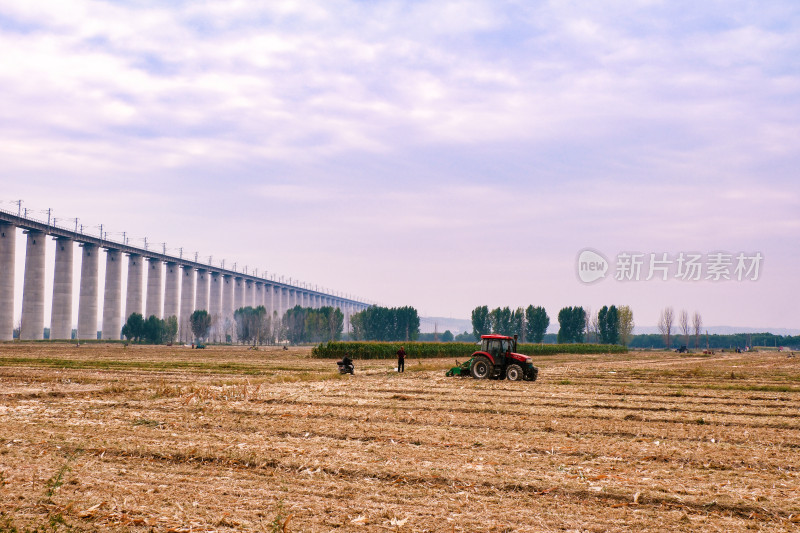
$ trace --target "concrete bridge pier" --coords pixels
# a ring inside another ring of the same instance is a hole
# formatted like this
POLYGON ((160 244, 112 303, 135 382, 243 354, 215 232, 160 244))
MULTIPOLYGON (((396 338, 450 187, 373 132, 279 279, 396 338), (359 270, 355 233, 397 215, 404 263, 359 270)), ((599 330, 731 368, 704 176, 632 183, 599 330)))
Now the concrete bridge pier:
POLYGON ((244 296, 243 307, 254 307, 255 295, 254 290, 255 288, 253 280, 245 280, 244 291, 244 296))
POLYGON ((137 254, 128 254, 128 267, 126 299, 126 308, 123 319, 123 323, 127 322, 128 318, 134 313, 143 314, 143 272, 142 257, 137 254))
POLYGON ((274 285, 266 283, 264 287, 264 304, 267 311, 268 315, 271 319, 273 318, 274 304, 274 285))
POLYGON ((209 308, 208 310, 212 320, 212 338, 217 342, 220 340, 222 331, 221 317, 222 313, 222 293, 223 281, 220 272, 210 272, 209 277, 209 308))
POLYGON ((165 280, 164 315, 165 319, 173 316, 177 319, 180 313, 179 301, 180 291, 180 277, 179 268, 177 264, 173 262, 167 262, 165 266, 166 275, 165 280))
POLYGON ((196 275, 196 289, 195 304, 194 306, 195 310, 204 310, 210 313, 209 298, 209 274, 207 270, 203 269, 198 269, 196 275))
POLYGON ((14 317, 14 296, 16 228, 11 224, 0 222, 0 272, 4 273, 0 278, 0 341, 13 341, 14 317))
POLYGON ((103 308, 102 339, 119 340, 121 335, 122 321, 121 313, 122 293, 121 289, 122 273, 122 262, 119 250, 113 249, 106 249, 106 265, 103 308))
POLYGON ((253 302, 253 307, 258 307, 259 305, 265 309, 268 307, 264 303, 264 284, 259 281, 256 281, 256 294, 254 304, 253 302))
POLYGON ((243 278, 239 277, 234 277, 234 311, 244 306, 244 295, 245 289, 244 282, 243 278))
POLYGON ((265 308, 264 301, 264 292, 263 288, 264 286, 262 282, 254 282, 254 298, 253 307, 264 306, 265 308))
POLYGON ((279 286, 273 286, 273 313, 277 320, 281 320, 283 313, 283 288, 279 286))
POLYGON ((43 340, 44 322, 45 292, 45 266, 46 246, 44 233, 36 230, 26 230, 27 235, 25 269, 23 289, 22 312, 22 319, 20 336, 21 340, 43 340))
POLYGON ((162 276, 163 268, 161 259, 149 258, 147 268, 148 275, 147 280, 147 287, 146 310, 144 316, 145 320, 151 316, 155 316, 162 319, 162 298, 164 293, 162 291, 162 276))
POLYGON ((181 293, 181 304, 179 320, 179 333, 181 342, 192 342, 193 336, 191 331, 190 318, 194 310, 195 288, 195 272, 192 266, 181 266, 182 273, 181 276, 182 280, 181 293))
POLYGON ((77 339, 91 340, 97 339, 99 282, 98 267, 99 262, 97 248, 94 244, 82 243, 82 257, 78 317, 77 339))
POLYGON ((64 237, 55 237, 56 249, 52 304, 51 315, 50 339, 71 339, 72 329, 73 285, 73 254, 74 248, 72 239, 64 237))
POLYGON ((235 333, 234 329, 232 325, 235 301, 234 303, 235 281, 233 276, 226 273, 223 277, 222 295, 221 328, 223 339, 227 335, 234 337, 235 333))

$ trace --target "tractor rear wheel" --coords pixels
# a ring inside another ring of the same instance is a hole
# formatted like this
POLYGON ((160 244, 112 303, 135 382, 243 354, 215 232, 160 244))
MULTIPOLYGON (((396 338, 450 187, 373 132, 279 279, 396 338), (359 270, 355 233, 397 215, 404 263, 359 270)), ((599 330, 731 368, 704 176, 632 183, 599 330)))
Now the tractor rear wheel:
POLYGON ((474 357, 470 370, 472 377, 476 379, 485 379, 491 376, 493 372, 493 366, 489 359, 483 356, 474 357))
POLYGON ((506 373, 506 378, 510 381, 517 381, 522 380, 524 376, 522 368, 516 364, 512 364, 507 367, 506 373))

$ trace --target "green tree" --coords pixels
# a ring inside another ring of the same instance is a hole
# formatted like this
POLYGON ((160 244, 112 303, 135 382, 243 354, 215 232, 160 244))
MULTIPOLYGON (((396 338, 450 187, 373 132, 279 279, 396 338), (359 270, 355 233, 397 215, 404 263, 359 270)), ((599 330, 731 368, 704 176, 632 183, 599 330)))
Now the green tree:
POLYGON ((535 307, 531 305, 525 310, 526 322, 526 342, 542 343, 547 329, 549 327, 550 321, 545 309, 539 306, 535 307))
POLYGON ((473 333, 467 332, 469 331, 465 331, 461 333, 460 333, 454 337, 454 341, 457 342, 469 343, 475 341, 473 333))
POLYGON ((140 341, 144 331, 144 320, 142 314, 138 313, 131 313, 122 329, 123 336, 130 341, 140 341))
POLYGON ((297 304, 296 306, 286 311, 285 316, 286 339, 293 344, 303 342, 305 332, 306 310, 297 304))
POLYGON ((489 313, 492 333, 509 336, 513 335, 512 313, 509 307, 502 308, 496 308, 489 313))
POLYGON ((195 310, 190 317, 190 322, 192 331, 196 339, 199 341, 207 336, 211 326, 211 315, 206 310, 202 309, 203 310, 195 310))
POLYGON ((611 307, 603 306, 598 313, 598 325, 600 340, 601 344, 615 344, 618 342, 619 330, 619 321, 617 308, 613 305, 611 307))
POLYGON ((484 335, 490 334, 492 325, 489 316, 489 311, 487 306, 478 306, 472 312, 472 319, 473 333, 476 340, 480 340, 481 336, 484 335))
POLYGON ((618 318, 618 342, 627 347, 633 337, 633 330, 635 325, 631 308, 626 305, 624 305, 617 308, 618 318))
POLYGON ((509 336, 517 335, 520 338, 524 339, 524 335, 525 315, 523 308, 517 308, 511 312, 510 323, 510 332, 509 336))
POLYGON ((393 334, 394 340, 398 340, 413 341, 417 339, 419 332, 420 320, 416 309, 408 306, 398 308, 394 308, 390 310, 394 315, 393 324, 394 322, 394 330, 393 334))
POLYGON ((152 315, 144 322, 142 335, 145 341, 152 344, 159 344, 163 343, 165 326, 165 322, 154 315, 152 315))
POLYGON ((320 309, 320 310, 325 316, 327 327, 327 340, 340 340, 343 331, 344 323, 344 314, 338 307, 336 308, 328 306, 320 309))
POLYGON ((442 335, 442 339, 441 337, 442 342, 452 342, 454 341, 454 337, 453 333, 449 330, 446 330, 442 335))
POLYGON ((558 315, 559 329, 557 336, 557 342, 560 344, 570 342, 573 334, 572 331, 572 307, 565 307, 560 310, 558 315))
POLYGON ((412 307, 388 308, 377 306, 371 306, 366 309, 351 316, 352 337, 357 340, 394 341, 417 340, 419 333, 419 318, 417 310, 412 307))
POLYGON ((354 313, 350 318, 350 336, 353 340, 358 341, 365 340, 366 332, 365 315, 363 311, 362 312, 354 313))
POLYGON ((565 307, 560 310, 558 315, 559 325, 559 330, 557 338, 558 343, 578 343, 583 342, 584 336, 584 331, 586 327, 586 313, 582 307, 565 307))
POLYGON ((582 306, 573 307, 573 314, 574 334, 573 343, 580 343, 584 342, 584 336, 587 324, 587 314, 582 306))
POLYGON ((246 345, 252 341, 254 345, 263 337, 263 332, 265 325, 266 308, 263 306, 259 306, 254 309, 251 305, 237 309, 234 313, 234 318, 238 340, 246 345))
POLYGON ((178 320, 176 316, 173 315, 168 317, 164 320, 164 325, 163 340, 166 342, 171 343, 175 342, 179 327, 178 320))

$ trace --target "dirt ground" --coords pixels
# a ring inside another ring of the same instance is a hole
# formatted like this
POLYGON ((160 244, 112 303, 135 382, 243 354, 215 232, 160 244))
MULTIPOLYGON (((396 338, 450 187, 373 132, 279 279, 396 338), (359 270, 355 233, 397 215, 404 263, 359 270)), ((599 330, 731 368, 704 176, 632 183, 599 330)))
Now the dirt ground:
POLYGON ((800 519, 800 359, 773 352, 704 356, 657 353, 539 357, 540 379, 536 383, 445 378, 444 371, 454 360, 408 360, 405 374, 392 372, 392 361, 356 361, 356 376, 339 376, 332 361, 311 360, 308 348, 256 351, 239 348, 128 347, 109 345, 0 344, 0 531, 150 531, 173 532, 234 531, 440 531, 799 531, 800 519))

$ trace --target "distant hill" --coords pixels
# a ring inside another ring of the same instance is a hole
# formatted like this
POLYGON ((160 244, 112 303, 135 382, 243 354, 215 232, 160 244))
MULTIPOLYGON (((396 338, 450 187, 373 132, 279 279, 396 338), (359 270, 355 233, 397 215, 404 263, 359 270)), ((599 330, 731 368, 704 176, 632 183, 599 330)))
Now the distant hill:
POLYGON ((420 333, 433 333, 435 329, 440 333, 448 330, 455 335, 464 332, 472 332, 472 320, 443 317, 420 317, 420 333))

